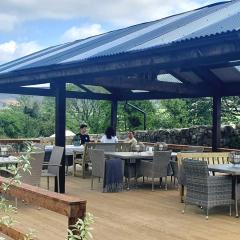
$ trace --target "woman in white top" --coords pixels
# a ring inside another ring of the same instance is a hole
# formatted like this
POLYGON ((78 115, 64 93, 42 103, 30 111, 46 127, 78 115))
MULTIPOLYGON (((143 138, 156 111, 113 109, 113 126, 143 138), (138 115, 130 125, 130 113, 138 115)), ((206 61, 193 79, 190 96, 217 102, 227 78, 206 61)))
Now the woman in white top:
POLYGON ((118 138, 116 136, 114 129, 112 127, 108 127, 105 132, 105 134, 101 139, 100 141, 103 143, 116 143, 118 142, 118 138))

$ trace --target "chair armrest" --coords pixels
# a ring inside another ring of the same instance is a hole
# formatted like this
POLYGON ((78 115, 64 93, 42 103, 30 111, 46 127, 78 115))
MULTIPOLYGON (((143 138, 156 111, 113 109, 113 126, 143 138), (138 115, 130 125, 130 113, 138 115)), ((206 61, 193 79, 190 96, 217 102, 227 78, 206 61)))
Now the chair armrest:
POLYGON ((232 186, 232 180, 231 176, 227 175, 221 175, 219 176, 208 176, 208 182, 212 185, 222 185, 220 186, 227 185, 232 186))

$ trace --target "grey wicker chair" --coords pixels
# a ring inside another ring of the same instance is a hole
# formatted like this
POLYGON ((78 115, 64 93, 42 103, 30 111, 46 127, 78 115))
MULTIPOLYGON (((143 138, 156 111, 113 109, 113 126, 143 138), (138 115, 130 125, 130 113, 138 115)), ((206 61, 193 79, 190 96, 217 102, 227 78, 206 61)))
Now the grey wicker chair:
POLYGON ((154 191, 154 178, 160 178, 165 177, 165 188, 167 191, 167 183, 168 167, 171 157, 171 151, 155 151, 154 154, 152 163, 151 161, 147 161, 145 160, 141 161, 141 173, 143 177, 143 182, 145 176, 150 177, 152 180, 152 191, 154 191))
POLYGON ((206 220, 208 217, 209 209, 215 207, 215 206, 226 205, 230 206, 230 216, 231 214, 232 194, 232 181, 230 176, 210 176, 209 174, 207 162, 203 161, 187 159, 183 159, 182 162, 183 166, 186 176, 186 185, 187 191, 185 200, 185 204, 183 212, 184 214, 187 204, 191 204, 203 207, 206 211, 206 220))
MULTIPOLYGON (((100 182, 101 177, 104 180, 102 181, 104 184, 105 166, 105 161, 104 152, 103 150, 93 149, 89 149, 89 157, 92 164, 92 168, 91 185, 91 190, 93 190, 93 185, 94 177, 98 177, 100 182)), ((103 189, 102 190, 103 192, 103 189)))
POLYGON ((49 178, 52 177, 57 178, 58 190, 58 191, 60 190, 59 177, 59 169, 61 165, 61 160, 63 155, 64 147, 54 146, 52 150, 51 156, 49 162, 44 162, 43 165, 48 167, 47 171, 42 170, 42 177, 47 177, 47 185, 49 191, 49 178))
MULTIPOLYGON (((184 196, 184 187, 186 184, 186 175, 185 173, 182 165, 179 165, 177 170, 173 172, 177 173, 174 175, 177 179, 179 185, 182 185, 183 189, 182 187, 183 194, 184 196)), ((205 147, 199 146, 188 146, 188 150, 184 151, 180 151, 183 153, 190 153, 199 152, 203 152, 204 148, 205 147)))
POLYGON ((103 150, 105 152, 115 152, 116 150, 116 144, 114 143, 104 143, 96 145, 95 149, 99 150, 103 150))

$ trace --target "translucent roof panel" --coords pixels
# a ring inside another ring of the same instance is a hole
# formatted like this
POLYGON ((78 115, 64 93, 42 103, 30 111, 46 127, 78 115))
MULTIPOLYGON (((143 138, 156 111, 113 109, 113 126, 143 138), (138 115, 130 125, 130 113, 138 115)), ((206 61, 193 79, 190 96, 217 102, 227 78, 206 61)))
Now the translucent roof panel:
POLYGON ((31 85, 21 86, 24 87, 35 88, 50 89, 50 84, 48 83, 44 84, 39 84, 31 85))
POLYGON ((82 85, 83 87, 88 89, 90 91, 94 93, 111 94, 108 90, 103 87, 99 86, 86 85, 82 85))
POLYGON ((161 82, 165 82, 178 83, 182 83, 182 82, 170 74, 159 74, 161 75, 157 75, 157 80, 161 82))
POLYGON ((136 93, 145 93, 150 91, 140 90, 131 90, 131 92, 136 93))

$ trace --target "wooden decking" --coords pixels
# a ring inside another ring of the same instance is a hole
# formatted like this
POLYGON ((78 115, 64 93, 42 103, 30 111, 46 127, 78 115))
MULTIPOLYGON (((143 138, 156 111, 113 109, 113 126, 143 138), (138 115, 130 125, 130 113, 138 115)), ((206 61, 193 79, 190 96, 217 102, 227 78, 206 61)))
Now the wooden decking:
MULTIPOLYGON (((173 186, 167 191, 160 189, 156 189, 155 193, 151 191, 150 184, 136 189, 119 193, 101 193, 97 179, 95 185, 95 190, 90 191, 90 179, 82 179, 78 177, 68 176, 66 186, 67 194, 76 195, 87 200, 87 212, 93 213, 96 218, 93 231, 94 239, 99 240, 158 240, 162 239, 167 240, 176 240, 174 239, 191 240, 197 239, 199 240, 216 239, 220 240, 233 239, 238 239, 240 235, 240 219, 228 216, 228 209, 217 209, 210 212, 209 220, 205 220, 204 214, 200 208, 189 206, 184 215, 181 212, 183 205, 179 201, 179 193, 173 186)), ((57 214, 44 209, 40 209, 35 206, 29 206, 21 205, 16 216, 22 222, 16 225, 24 229, 33 228, 37 230, 39 239, 50 240, 61 240, 65 239, 67 224, 67 219, 63 216, 57 214)), ((43 179, 42 187, 46 186, 43 179)))

